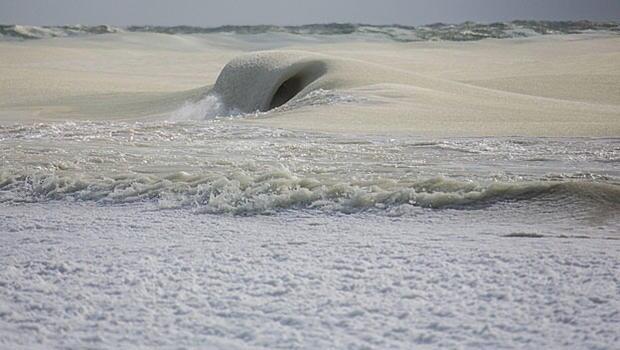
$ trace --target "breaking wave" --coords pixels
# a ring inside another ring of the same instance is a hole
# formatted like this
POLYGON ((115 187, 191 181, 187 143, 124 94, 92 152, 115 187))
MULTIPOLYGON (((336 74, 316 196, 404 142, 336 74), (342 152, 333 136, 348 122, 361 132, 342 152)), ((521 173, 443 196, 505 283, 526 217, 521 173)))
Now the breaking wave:
POLYGON ((245 113, 257 111, 266 111, 281 106, 299 94, 303 94, 319 87, 316 83, 328 72, 328 61, 317 54, 299 53, 291 51, 274 51, 272 52, 259 52, 247 54, 232 60, 224 67, 217 80, 213 89, 221 97, 226 105, 245 113))
MULTIPOLYGON (((220 118, 247 118, 267 116, 269 112, 262 112, 258 109, 253 112, 243 112, 237 108, 227 106, 223 101, 220 95, 212 92, 196 102, 190 101, 186 101, 182 107, 170 113, 169 120, 173 122, 186 121, 193 121, 208 120, 220 118)), ((339 91, 320 89, 316 89, 304 95, 296 97, 279 107, 272 109, 275 112, 281 112, 293 110, 305 107, 344 104, 366 102, 364 98, 347 94, 339 91)))
POLYGON ((202 212, 222 214, 227 213, 239 215, 267 214, 282 210, 305 209, 347 213, 367 211, 397 213, 408 207, 471 209, 485 208, 499 202, 542 201, 557 205, 559 209, 566 208, 566 203, 588 207, 603 205, 609 210, 620 210, 620 186, 588 182, 565 182, 543 181, 519 182, 496 182, 485 185, 448 179, 441 177, 419 180, 331 181, 295 175, 285 167, 263 172, 242 171, 234 174, 194 174, 179 172, 162 177, 151 175, 124 175, 93 177, 75 175, 0 173, 0 203, 37 202, 55 200, 92 201, 104 204, 122 204, 140 201, 156 201, 160 208, 195 208, 202 212))
MULTIPOLYGON (((234 116, 258 116, 269 111, 284 111, 309 106, 357 102, 363 102, 365 98, 352 96, 341 90, 332 90, 328 87, 341 87, 355 84, 352 78, 347 80, 347 76, 356 76, 348 71, 363 64, 359 62, 348 62, 344 64, 335 58, 310 52, 279 50, 248 53, 233 59, 221 71, 214 86, 208 90, 205 96, 197 101, 188 101, 179 109, 171 113, 170 121, 200 120, 234 116), (333 83, 336 79, 338 84, 333 83)), ((368 70, 377 68, 363 67, 368 70)))
POLYGON ((24 40, 33 39, 38 39, 87 35, 100 34, 106 34, 122 32, 123 29, 107 25, 87 26, 83 25, 63 26, 41 26, 19 25, 0 25, 0 38, 24 40))
POLYGON ((190 101, 186 101, 182 107, 172 112, 170 116, 170 121, 181 121, 198 120, 213 119, 219 117, 225 117, 239 114, 240 113, 227 107, 218 95, 213 93, 209 93, 197 102, 190 101))
POLYGON ((269 33, 284 33, 294 35, 332 36, 337 35, 357 35, 367 38, 371 37, 401 42, 435 40, 458 41, 468 41, 489 38, 499 39, 551 34, 572 34, 595 31, 620 32, 620 24, 615 22, 567 21, 529 21, 520 20, 509 22, 498 22, 489 24, 470 22, 455 24, 438 23, 420 26, 390 25, 377 25, 342 23, 316 24, 293 26, 259 25, 249 26, 239 26, 229 25, 217 27, 177 26, 131 26, 124 28, 114 27, 106 25, 90 26, 79 25, 73 26, 48 26, 0 25, 0 37, 12 39, 37 39, 53 37, 115 33, 120 31, 161 33, 174 35, 181 34, 205 34, 232 33, 242 35, 253 35, 269 33))
MULTIPOLYGON (((120 122, 78 122, 4 126, 0 127, 0 203, 10 205, 14 203, 58 201, 85 201, 108 205, 149 202, 163 208, 188 208, 201 212, 240 215, 266 214, 291 210, 313 210, 331 213, 375 212, 390 215, 405 215, 416 208, 453 209, 482 209, 504 204, 538 208, 558 214, 595 208, 600 212, 620 213, 620 184, 617 169, 617 140, 597 139, 464 139, 434 140, 317 134, 268 128, 215 119, 208 121, 130 123, 120 122), (575 172, 579 169, 591 169, 592 173, 575 172), (499 167, 507 170, 493 173, 499 167)), ((315 90, 284 105, 323 103, 343 98, 327 90, 315 90)), ((216 103, 201 110, 216 110, 222 106, 216 103)))

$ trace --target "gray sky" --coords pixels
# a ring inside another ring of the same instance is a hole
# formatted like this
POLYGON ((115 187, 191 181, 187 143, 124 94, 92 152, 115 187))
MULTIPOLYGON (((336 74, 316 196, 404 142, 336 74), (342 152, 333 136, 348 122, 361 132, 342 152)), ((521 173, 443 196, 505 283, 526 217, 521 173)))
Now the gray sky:
POLYGON ((120 25, 139 24, 216 26, 226 24, 275 24, 279 25, 336 22, 346 22, 380 24, 404 24, 415 25, 442 22, 454 23, 469 20, 487 22, 517 19, 541 19, 562 20, 579 19, 602 20, 620 20, 620 0, 302 0, 202 0, 0 0, 0 23, 44 25, 63 24, 103 24, 120 25))

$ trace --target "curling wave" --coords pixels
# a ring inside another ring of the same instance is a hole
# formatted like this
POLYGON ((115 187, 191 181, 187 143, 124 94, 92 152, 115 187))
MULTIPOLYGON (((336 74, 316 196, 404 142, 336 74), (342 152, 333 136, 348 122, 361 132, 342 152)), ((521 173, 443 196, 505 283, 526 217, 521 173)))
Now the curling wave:
POLYGON ((318 55, 281 51, 261 52, 248 54, 237 58, 228 63, 221 72, 214 86, 214 92, 221 96, 225 104, 242 112, 266 111, 281 106, 296 96, 318 88, 320 80, 328 70, 328 62, 324 59, 320 59, 318 55))
POLYGON ((380 81, 377 77, 386 80, 403 81, 406 75, 378 66, 352 60, 347 60, 309 52, 285 50, 274 50, 248 53, 233 59, 222 69, 213 87, 206 89, 207 93, 197 101, 188 101, 180 108, 172 112, 170 121, 211 119, 221 117, 248 115, 274 110, 283 111, 308 106, 365 101, 363 97, 354 97, 340 89, 358 86, 380 81), (356 74, 363 69, 367 74, 356 74), (375 74, 369 72, 381 71, 375 74))

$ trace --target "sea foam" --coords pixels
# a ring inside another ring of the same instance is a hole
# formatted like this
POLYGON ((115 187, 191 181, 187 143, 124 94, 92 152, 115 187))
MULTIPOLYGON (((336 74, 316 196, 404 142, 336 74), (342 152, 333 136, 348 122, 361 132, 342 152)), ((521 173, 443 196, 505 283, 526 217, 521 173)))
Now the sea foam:
POLYGON ((5 166, 0 173, 0 203, 66 201, 83 201, 114 205, 142 202, 156 203, 160 208, 184 208, 211 213, 243 215, 265 214, 286 210, 314 210, 331 213, 375 212, 393 215, 408 215, 409 208, 458 209, 483 209, 506 203, 540 208, 558 215, 570 212, 595 211, 612 213, 620 211, 616 144, 605 140, 501 139, 469 139, 435 140, 335 136, 257 127, 219 119, 193 121, 136 123, 78 122, 7 126, 0 128, 0 158, 5 166), (506 172, 489 171, 505 166, 506 172), (592 173, 576 172, 588 168, 592 173))

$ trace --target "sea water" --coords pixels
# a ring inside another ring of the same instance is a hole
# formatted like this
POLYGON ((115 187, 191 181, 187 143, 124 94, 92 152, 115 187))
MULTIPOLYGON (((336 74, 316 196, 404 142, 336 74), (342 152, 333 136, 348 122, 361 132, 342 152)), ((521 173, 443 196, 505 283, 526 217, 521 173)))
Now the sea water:
POLYGON ((150 346, 169 348, 406 348, 416 346, 491 348, 563 346, 608 347, 617 339, 620 206, 618 139, 577 138, 428 138, 325 134, 266 128, 239 123, 242 117, 152 122, 65 122, 4 126, 0 130, 0 229, 1 234, 0 303, 1 343, 13 348, 150 346))
MULTIPOLYGON (((216 95, 209 94, 185 105, 163 118, 143 118, 139 121, 115 121, 101 118, 90 121, 64 120, 0 125, 0 349, 103 348, 323 349, 450 348, 614 348, 618 342, 620 261, 620 138, 442 137, 324 133, 271 128, 249 123, 275 112, 243 113, 223 104, 216 95)), ((278 111, 368 102, 340 92, 318 89, 278 107, 278 111)), ((67 28, 41 32, 17 28, 20 35, 60 36, 84 29, 67 28)), ((427 30, 387 29, 400 35, 419 35, 427 30)), ((377 27, 355 27, 366 35, 377 27)), ((105 33, 115 28, 94 28, 105 33)))

